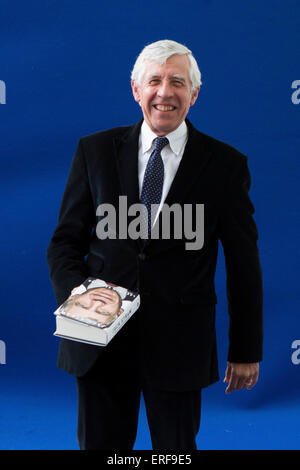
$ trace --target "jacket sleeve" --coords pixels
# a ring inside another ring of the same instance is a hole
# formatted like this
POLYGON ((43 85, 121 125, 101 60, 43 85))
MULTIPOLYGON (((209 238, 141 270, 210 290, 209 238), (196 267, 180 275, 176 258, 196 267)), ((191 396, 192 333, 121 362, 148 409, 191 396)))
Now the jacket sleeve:
POLYGON ((220 221, 220 237, 224 251, 227 280, 227 290, 229 321, 229 342, 228 361, 244 363, 258 362, 262 360, 263 326, 263 303, 262 274, 257 243, 258 237, 257 228, 253 218, 254 208, 248 194, 250 187, 250 176, 247 164, 247 157, 242 156, 236 169, 233 173, 227 189, 227 195, 224 199, 220 221))
POLYGON ((60 304, 69 296, 72 289, 76 286, 80 285, 88 276, 85 257, 88 252, 91 235, 95 222, 95 215, 94 206, 91 194, 85 160, 81 141, 80 140, 71 165, 71 166, 60 209, 58 224, 50 242, 47 252, 47 260, 50 272, 50 276, 58 305, 60 304))

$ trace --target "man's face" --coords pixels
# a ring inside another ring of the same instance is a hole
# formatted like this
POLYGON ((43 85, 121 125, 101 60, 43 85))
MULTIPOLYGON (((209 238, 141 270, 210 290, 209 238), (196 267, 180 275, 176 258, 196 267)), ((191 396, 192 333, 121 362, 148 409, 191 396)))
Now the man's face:
POLYGON ((139 87, 136 86, 134 81, 131 82, 134 97, 137 102, 139 102, 142 108, 144 118, 151 130, 159 136, 163 136, 177 129, 184 120, 190 108, 195 102, 198 95, 199 87, 192 93, 192 87, 189 72, 190 63, 187 55, 180 55, 176 54, 168 58, 166 62, 161 65, 153 61, 148 61, 145 67, 145 71, 139 87))
POLYGON ((74 297, 74 303, 67 311, 67 313, 83 318, 91 318, 102 324, 110 323, 114 318, 120 314, 120 297, 114 290, 103 287, 104 288, 96 288, 74 297))

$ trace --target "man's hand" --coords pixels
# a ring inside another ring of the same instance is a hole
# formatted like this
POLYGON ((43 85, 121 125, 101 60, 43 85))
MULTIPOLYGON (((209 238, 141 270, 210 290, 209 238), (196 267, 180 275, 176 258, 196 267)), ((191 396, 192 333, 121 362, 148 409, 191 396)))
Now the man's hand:
POLYGON ((240 390, 245 388, 249 390, 252 389, 257 382, 259 374, 259 363, 235 363, 227 362, 227 368, 225 374, 224 383, 229 383, 224 393, 228 394, 236 390, 240 390))
POLYGON ((73 295, 76 289, 78 289, 79 286, 77 286, 73 288, 70 295, 71 297, 73 295))

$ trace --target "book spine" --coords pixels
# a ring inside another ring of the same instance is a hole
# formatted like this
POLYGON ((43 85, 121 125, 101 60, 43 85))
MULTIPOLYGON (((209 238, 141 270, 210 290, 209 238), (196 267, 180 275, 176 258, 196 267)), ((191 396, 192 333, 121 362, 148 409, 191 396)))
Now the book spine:
POLYGON ((107 343, 112 339, 121 328, 129 319, 138 308, 140 304, 140 298, 138 295, 132 302, 130 308, 122 313, 122 314, 118 319, 113 325, 113 328, 108 331, 107 332, 107 343))

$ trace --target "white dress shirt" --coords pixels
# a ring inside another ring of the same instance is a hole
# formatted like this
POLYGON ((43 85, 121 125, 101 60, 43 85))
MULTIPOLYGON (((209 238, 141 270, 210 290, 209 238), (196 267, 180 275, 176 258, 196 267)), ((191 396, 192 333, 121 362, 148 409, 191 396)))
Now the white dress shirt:
MULTIPOLYGON (((155 222, 168 193, 182 158, 188 137, 188 129, 184 120, 179 127, 174 131, 165 136, 169 139, 169 144, 164 147, 161 152, 161 156, 164 164, 164 178, 161 202, 155 218, 155 222)), ((149 127, 144 119, 141 129, 139 139, 138 164, 139 192, 141 197, 141 194, 145 170, 150 156, 154 149, 153 140, 158 137, 149 127)))

